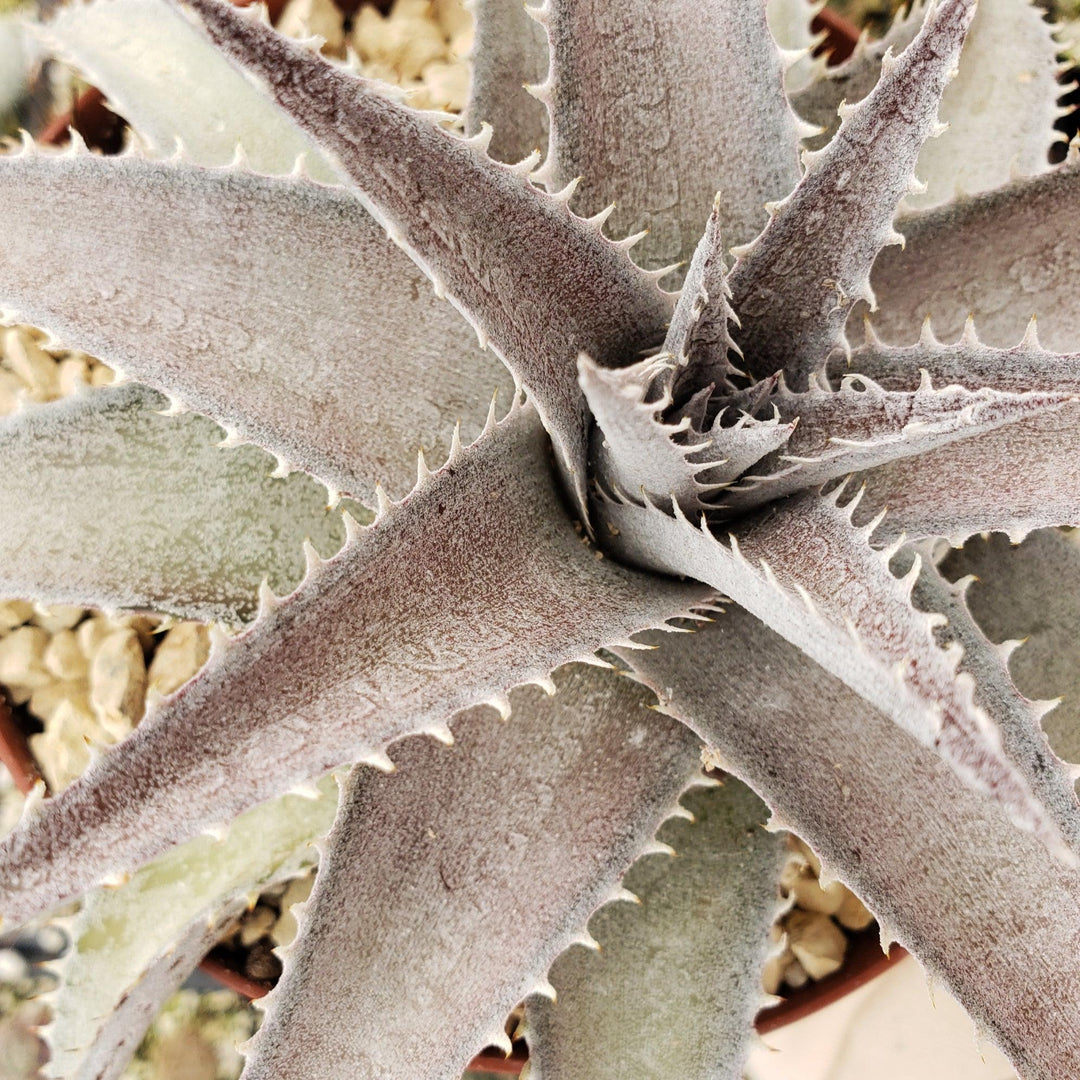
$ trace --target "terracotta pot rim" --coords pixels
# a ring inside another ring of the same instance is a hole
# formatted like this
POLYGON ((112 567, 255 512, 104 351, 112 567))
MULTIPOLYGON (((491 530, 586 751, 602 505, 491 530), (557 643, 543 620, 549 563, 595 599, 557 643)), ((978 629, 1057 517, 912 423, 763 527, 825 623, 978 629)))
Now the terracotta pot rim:
MULTIPOLYGON (((893 944, 887 954, 881 950, 877 927, 873 926, 867 930, 849 936, 850 952, 843 966, 834 974, 782 998, 776 1006, 762 1010, 756 1018, 755 1027, 759 1035, 764 1035, 808 1017, 853 992, 893 967, 909 954, 903 947, 893 944)), ((251 1000, 261 997, 271 989, 272 984, 249 978, 230 966, 222 950, 213 950, 200 965, 200 969, 226 987, 251 1000)), ((485 1049, 470 1062, 468 1071, 502 1075, 519 1075, 527 1061, 527 1054, 517 1047, 508 1058, 494 1048, 485 1049)))

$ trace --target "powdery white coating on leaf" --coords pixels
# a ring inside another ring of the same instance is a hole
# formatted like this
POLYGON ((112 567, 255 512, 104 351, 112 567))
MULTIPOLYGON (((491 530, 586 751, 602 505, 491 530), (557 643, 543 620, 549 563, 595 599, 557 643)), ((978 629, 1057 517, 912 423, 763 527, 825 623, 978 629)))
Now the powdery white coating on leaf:
POLYGON ((224 58, 186 18, 162 3, 139 0, 81 0, 58 8, 53 18, 38 31, 50 49, 74 65, 92 84, 106 93, 114 108, 136 129, 144 142, 158 154, 171 155, 179 138, 189 159, 208 165, 229 164, 239 142, 253 170, 274 174, 290 173, 299 155, 304 153, 311 176, 330 183, 338 178, 310 138, 283 119, 271 101, 224 58))
POLYGON ((0 208, 7 223, 0 255, 0 304, 18 309, 21 318, 167 392, 332 485, 373 505, 377 481, 398 497, 411 489, 421 446, 438 462, 449 452, 448 434, 461 418, 468 438, 479 432, 496 388, 508 399, 513 385, 501 363, 476 348, 475 335, 449 305, 435 297, 423 275, 388 239, 352 195, 301 179, 261 177, 246 172, 85 155, 67 159, 34 154, 0 159, 0 208))
MULTIPOLYGON (((925 143, 914 170, 928 191, 905 196, 905 210, 944 204, 960 193, 972 194, 992 189, 1010 181, 1015 172, 1030 176, 1046 171, 1058 112, 1056 102, 1061 90, 1057 77, 1057 44, 1041 9, 1024 0, 981 0, 961 56, 958 76, 943 93, 939 119, 950 127, 940 138, 925 143)), ((882 40, 858 48, 852 58, 792 98, 796 111, 807 120, 835 128, 835 110, 842 100, 850 104, 862 99, 875 84, 886 48, 899 52, 915 36, 925 7, 917 3, 909 13, 899 15, 882 40)))
POLYGON ((882 711, 923 744, 934 747, 966 783, 993 796, 1023 827, 1035 831, 1055 851, 1068 858, 1059 832, 1014 766, 1003 755, 997 730, 972 698, 972 679, 956 672, 959 655, 940 649, 933 638, 934 618, 914 609, 909 599, 912 577, 898 581, 888 569, 889 555, 870 548, 872 526, 857 530, 848 519, 856 506, 838 507, 835 498, 806 492, 739 523, 737 534, 726 546, 682 516, 670 517, 654 508, 610 503, 597 507, 601 536, 608 527, 611 547, 626 559, 705 581, 740 604, 882 711))
POLYGON ((916 166, 916 176, 928 186, 925 194, 912 193, 905 201, 905 208, 924 208, 948 202, 958 194, 987 191, 1008 182, 1014 174, 1033 175, 1049 170, 1048 154, 1057 137, 1053 127, 1058 115, 1057 100, 1063 89, 1058 81, 1058 47, 1043 10, 1027 0, 980 0, 961 58, 959 73, 942 95, 940 120, 949 124, 949 130, 923 147, 916 166))
POLYGON ((520 171, 493 162, 482 150, 435 126, 430 118, 380 96, 372 82, 354 78, 218 0, 188 0, 219 47, 266 83, 269 93, 355 184, 358 197, 454 303, 521 379, 535 402, 556 447, 560 463, 580 510, 585 506, 585 463, 588 415, 576 378, 577 355, 583 350, 602 363, 617 365, 636 359, 640 351, 661 340, 671 301, 625 252, 593 226, 571 214, 565 203, 538 192, 520 171))
POLYGON ((605 370, 584 356, 579 360, 579 379, 597 425, 592 440, 593 469, 597 482, 610 491, 621 490, 635 497, 643 490, 668 507, 674 499, 687 513, 702 507, 712 491, 729 483, 759 459, 785 443, 793 429, 776 421, 762 423, 744 415, 735 426, 722 427, 718 418, 710 425, 698 428, 687 415, 674 424, 663 422, 662 414, 671 401, 667 393, 656 399, 651 391, 655 380, 662 384, 668 374, 663 361, 645 360, 630 368, 605 370))
POLYGON ((700 507, 702 490, 695 477, 700 467, 689 463, 688 454, 703 441, 685 420, 677 424, 665 424, 659 415, 670 402, 668 397, 657 399, 651 392, 654 380, 666 378, 663 361, 644 360, 629 368, 605 369, 583 355, 579 360, 579 382, 596 423, 591 446, 594 478, 611 490, 620 489, 636 494, 642 489, 669 501, 673 499, 688 510, 700 507), (688 445, 674 441, 681 436, 688 438, 688 445))
POLYGON ((730 294, 720 221, 723 193, 716 196, 705 230, 695 250, 665 339, 664 350, 672 355, 680 365, 673 378, 673 395, 678 398, 711 384, 725 388, 731 385, 730 377, 742 373, 732 360, 737 350, 729 327, 737 320, 730 306, 730 294))
POLYGON ((537 84, 543 79, 548 68, 547 39, 542 27, 532 18, 521 0, 473 0, 473 13, 476 27, 469 100, 465 112, 465 131, 470 136, 478 134, 485 121, 493 127, 493 135, 487 151, 496 159, 507 162, 521 161, 535 151, 546 149, 548 119, 545 107, 524 89, 524 84, 537 84))
POLYGON ((45 1075, 63 1080, 119 1080, 164 1001, 177 990, 219 938, 229 923, 244 911, 244 900, 236 900, 222 910, 201 914, 180 931, 174 929, 165 948, 124 991, 119 1001, 97 996, 98 986, 90 987, 96 1006, 102 1010, 96 1018, 99 1025, 92 1044, 82 1053, 69 1053, 73 1048, 59 1040, 55 1024, 51 1025, 47 1037, 54 1055, 44 1067, 45 1075))
POLYGON ((532 996, 525 1005, 532 1080, 576 1077, 603 1080, 741 1080, 755 1016, 762 1002, 761 975, 768 951, 774 948, 768 932, 778 912, 778 883, 787 852, 783 836, 764 831, 767 810, 753 793, 732 777, 720 787, 687 795, 682 802, 697 821, 675 820, 665 825, 658 838, 674 847, 676 855, 654 854, 634 865, 624 883, 642 904, 617 903, 606 906, 591 919, 589 929, 601 950, 576 947, 559 958, 549 975, 558 999, 532 996))
POLYGON ((830 376, 840 376, 847 370, 864 374, 889 390, 911 390, 919 386, 924 369, 935 384, 963 385, 971 389, 986 388, 1013 394, 1034 390, 1080 393, 1080 354, 1057 354, 1044 349, 1034 337, 1035 323, 1024 340, 1011 348, 1001 349, 985 345, 975 337, 973 325, 956 343, 944 344, 936 340, 929 324, 925 324, 921 340, 913 345, 901 347, 888 345, 872 338, 853 352, 849 364, 839 358, 830 368, 830 376))
POLYGON ((821 133, 808 139, 805 145, 818 150, 830 140, 840 123, 838 109, 844 103, 855 104, 872 91, 880 78, 883 56, 888 49, 896 56, 907 48, 920 30, 926 11, 926 0, 916 0, 906 8, 899 9, 881 39, 873 40, 863 31, 850 58, 835 66, 825 66, 820 60, 815 79, 791 93, 792 105, 799 117, 822 128, 821 133))
POLYGON ((119 871, 129 871, 165 849, 295 784, 344 763, 380 753, 394 738, 439 726, 454 712, 501 695, 513 685, 546 677, 552 669, 708 601, 709 588, 649 579, 596 556, 576 535, 549 470, 545 434, 532 407, 520 406, 368 528, 359 531, 336 558, 312 570, 294 595, 265 613, 246 633, 213 653, 207 667, 88 772, 0 845, 0 915, 16 923, 119 871))
POLYGON ((882 252, 871 281, 880 307, 874 318, 874 329, 883 340, 896 344, 910 344, 927 314, 931 316, 936 334, 946 340, 958 338, 969 315, 974 318, 981 340, 990 345, 1008 349, 1021 339, 1032 313, 1039 316, 1039 336, 1044 347, 1059 353, 1080 352, 1080 301, 1076 287, 1080 268, 1080 168, 1070 163, 1038 177, 1017 181, 998 190, 911 217, 902 223, 907 246, 882 252))
POLYGON ((1042 716, 1041 722, 1057 752, 1070 762, 1080 761, 1080 643, 1077 605, 1080 600, 1080 545, 1075 534, 1040 529, 1016 547, 999 533, 986 539, 974 538, 960 551, 950 553, 940 566, 947 575, 974 574, 978 578, 967 589, 966 600, 980 626, 994 643, 1021 639, 1024 644, 1009 653, 1008 667, 1021 692, 1036 701, 1041 712, 1051 699, 1062 698, 1056 708, 1042 716))
POLYGON ((722 505, 727 512, 745 511, 772 500, 868 468, 919 455, 939 447, 1036 416, 1043 416, 1077 400, 1077 391, 1014 393, 947 385, 935 389, 928 376, 918 380, 918 390, 887 391, 861 374, 845 376, 838 390, 826 389, 815 383, 803 394, 793 394, 782 384, 771 400, 782 416, 798 420, 786 447, 724 496, 722 505))
POLYGON ((287 880, 318 859, 313 842, 331 829, 337 804, 337 784, 327 777, 317 785, 317 798, 289 794, 247 811, 231 824, 221 841, 208 836, 198 837, 154 860, 119 887, 98 889, 86 896, 71 928, 71 952, 64 958, 62 982, 50 997, 52 1020, 45 1034, 52 1053, 44 1074, 57 1080, 97 1080, 95 1069, 108 1065, 117 1076, 171 987, 160 980, 142 977, 156 965, 167 964, 183 979, 220 936, 220 912, 274 881, 287 880), (191 932, 202 945, 170 955, 170 945, 191 932), (125 1055, 121 1057, 111 1016, 116 1017, 125 1034, 125 1055), (138 1012, 130 1015, 133 992, 139 1001, 138 1012), (188 970, 182 970, 181 958, 187 956, 188 970), (151 997, 153 990, 164 991, 160 997, 151 997))
POLYGON ((761 378, 783 369, 793 390, 802 390, 833 348, 844 343, 843 331, 848 312, 858 299, 870 301, 869 272, 881 248, 895 241, 892 223, 896 207, 911 185, 918 152, 936 128, 939 99, 954 70, 975 6, 974 0, 940 0, 907 50, 884 66, 877 86, 863 101, 847 110, 838 132, 823 150, 804 154, 805 174, 796 189, 777 206, 763 234, 741 253, 730 275, 734 309, 743 327, 737 335, 749 373, 761 378))
POLYGON ((660 694, 670 712, 692 725, 821 857, 826 869, 855 891, 884 924, 887 933, 917 954, 934 977, 941 979, 1012 1060, 1024 1080, 1054 1080, 1080 1074, 1080 901, 1076 872, 1059 863, 1034 836, 1015 828, 999 807, 961 783, 937 755, 908 738, 878 712, 743 611, 734 610, 692 637, 652 640, 663 648, 624 657, 660 694))
POLYGON ((885 465, 861 475, 860 482, 865 486, 864 511, 871 513, 887 506, 889 511, 875 537, 886 543, 904 534, 910 539, 944 537, 957 546, 969 537, 985 531, 1002 531, 1019 541, 1032 530, 1054 525, 1080 525, 1080 403, 1069 404, 1059 409, 912 458, 885 465))
POLYGON ((512 718, 503 724, 491 710, 478 710, 455 721, 456 744, 447 748, 426 740, 409 740, 394 751, 398 772, 383 776, 358 768, 345 787, 341 811, 329 838, 317 882, 263 1025, 251 1042, 245 1080, 344 1075, 360 1080, 453 1079, 488 1041, 503 1041, 502 1022, 509 1011, 544 979, 549 966, 614 890, 633 859, 640 854, 699 768, 699 742, 687 729, 646 709, 651 697, 613 671, 578 666, 558 673, 554 697, 531 687, 511 695, 512 718))
POLYGON ((69 603, 110 608, 152 608, 189 618, 241 620, 255 613, 259 585, 265 576, 278 591, 290 591, 304 575, 303 540, 308 536, 327 557, 340 549, 346 534, 339 515, 326 509, 326 490, 306 477, 272 478, 274 459, 254 447, 221 449, 222 430, 210 420, 193 415, 161 416, 167 400, 144 387, 132 385, 93 390, 57 403, 29 407, 0 421, 0 592, 48 603, 69 603))
POLYGON ((549 32, 552 66, 542 91, 551 116, 551 147, 542 174, 550 189, 560 188, 578 176, 583 178, 577 205, 592 214, 616 201, 611 227, 619 234, 650 231, 634 254, 650 266, 667 265, 691 258, 718 189, 723 191, 722 231, 728 243, 746 243, 765 223, 764 203, 785 196, 799 179, 798 125, 784 94, 782 59, 766 24, 764 2, 741 0, 628 0, 614 5, 606 0, 547 0, 541 14, 549 32))
POLYGON ((949 622, 936 630, 938 641, 944 645, 955 641, 964 651, 960 667, 975 678, 975 700, 994 720, 1000 732, 1004 751, 1024 772, 1032 789, 1046 807, 1073 851, 1080 853, 1080 809, 1069 767, 1054 754, 1040 725, 1040 719, 1047 706, 1028 701, 1018 692, 1009 674, 1008 652, 991 644, 977 625, 968 609, 965 594, 973 579, 967 577, 952 586, 925 560, 913 591, 913 599, 920 608, 944 614, 949 622))

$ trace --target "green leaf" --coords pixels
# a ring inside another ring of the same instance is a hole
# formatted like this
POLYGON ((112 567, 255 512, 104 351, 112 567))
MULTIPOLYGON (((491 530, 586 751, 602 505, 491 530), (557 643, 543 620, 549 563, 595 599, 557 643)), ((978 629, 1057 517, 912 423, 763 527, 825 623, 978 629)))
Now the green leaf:
POLYGON ((327 777, 308 796, 288 795, 251 809, 233 822, 222 838, 198 837, 149 863, 121 886, 96 890, 86 897, 70 928, 71 948, 63 963, 63 978, 50 1000, 52 1019, 46 1034, 52 1052, 45 1075, 62 1080, 101 1080, 119 1076, 164 998, 185 978, 222 933, 222 911, 231 914, 262 887, 295 876, 318 859, 314 841, 329 832, 337 803, 337 785, 327 777))
POLYGON ((767 954, 774 948, 768 932, 778 913, 778 884, 786 850, 783 836, 763 830, 767 810, 756 796, 733 777, 716 789, 690 794, 682 803, 695 820, 671 821, 658 836, 674 848, 675 859, 665 853, 648 856, 633 867, 624 882, 641 904, 615 903, 602 908, 589 923, 599 951, 576 946, 557 960, 550 977, 558 998, 531 997, 525 1005, 532 1080, 564 1076, 597 1080, 741 1080, 756 1014, 763 1000, 761 977, 767 954))
POLYGON ((0 498, 5 508, 5 525, 0 531, 0 592, 41 602, 164 611, 184 617, 239 622, 254 615, 261 580, 280 593, 290 592, 304 576, 303 542, 308 536, 327 557, 340 549, 346 534, 339 514, 327 510, 325 488, 306 477, 273 478, 274 460, 257 448, 221 449, 222 430, 211 421, 194 415, 162 416, 167 400, 144 387, 129 385, 95 390, 49 405, 31 405, 0 421, 0 498))

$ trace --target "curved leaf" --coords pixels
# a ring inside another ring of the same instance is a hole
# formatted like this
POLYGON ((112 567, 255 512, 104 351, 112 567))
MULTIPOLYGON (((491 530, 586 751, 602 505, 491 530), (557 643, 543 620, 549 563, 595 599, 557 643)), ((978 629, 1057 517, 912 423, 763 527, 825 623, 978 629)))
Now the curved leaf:
POLYGON ((591 912, 617 892, 620 878, 700 769, 699 742, 686 728, 647 710, 648 696, 613 671, 576 667, 557 674, 552 698, 533 688, 512 694, 513 717, 505 725, 488 709, 455 720, 456 745, 445 748, 417 738, 395 749, 397 773, 384 777, 358 768, 344 788, 342 807, 278 986, 262 1003, 267 1017, 250 1045, 246 1080, 300 1078, 338 1073, 371 1080, 454 1079, 484 1043, 507 1044, 501 1024, 514 1005, 546 980, 547 967, 583 930, 591 912))
POLYGON ((1075 286, 1080 246, 1080 164, 1071 161, 1046 174, 1014 182, 995 191, 904 219, 905 248, 890 248, 878 258, 871 281, 879 306, 873 325, 882 339, 895 344, 911 343, 925 317, 932 314, 935 332, 944 340, 959 337, 968 318, 973 317, 981 339, 990 345, 1008 349, 1021 339, 1032 313, 1038 315, 1042 345, 1059 353, 1080 352, 1080 304, 1075 286))
POLYGON ((0 253, 0 304, 18 309, 19 317, 157 387, 327 482, 374 505, 377 481, 399 496, 412 486, 418 449, 430 450, 438 461, 449 449, 446 435, 460 417, 472 437, 481 428, 494 391, 512 385, 500 363, 476 349, 474 334, 452 308, 434 297, 422 273, 395 248, 352 195, 295 177, 261 177, 244 171, 91 156, 60 158, 32 153, 0 159, 0 209, 7 225, 0 253))
MULTIPOLYGON (((960 58, 958 75, 941 96, 940 119, 950 127, 940 138, 928 141, 920 152, 914 173, 928 189, 905 197, 904 209, 925 208, 949 202, 958 195, 987 191, 1010 181, 1015 174, 1034 175, 1048 170, 1049 150, 1058 137, 1053 128, 1059 113, 1058 51, 1051 26, 1045 19, 1043 9, 1025 0, 981 0, 960 58)), ((916 34, 927 5, 920 1, 900 13, 882 40, 858 46, 853 57, 795 95, 792 104, 801 117, 829 129, 836 128, 836 108, 845 100, 849 105, 862 99, 875 85, 886 49, 899 53, 916 34)))
POLYGON ((650 580, 596 556, 573 529, 547 465, 549 445, 533 408, 519 405, 466 451, 459 451, 400 504, 386 507, 371 527, 356 530, 338 557, 312 568, 297 592, 280 604, 267 596, 260 617, 244 635, 216 647, 203 671, 139 725, 133 734, 0 844, 0 914, 16 923, 118 872, 129 871, 167 848, 303 780, 360 757, 382 761, 388 742, 419 730, 441 734, 452 712, 501 696, 511 685, 546 679, 552 669, 707 601, 708 588, 650 580))
POLYGON ((290 591, 304 575, 303 541, 309 537, 326 556, 338 551, 346 536, 339 514, 327 510, 325 488, 306 477, 273 478, 274 460, 257 448, 222 449, 220 427, 195 415, 164 416, 165 398, 143 387, 130 385, 94 390, 60 402, 34 406, 0 420, 0 501, 5 508, 0 536, 0 593, 44 602, 164 611, 184 617, 239 622, 254 614, 261 580, 280 592, 290 591))
POLYGON ((516 0, 475 0, 472 8, 475 24, 472 71, 469 98, 465 112, 465 131, 470 136, 480 133, 482 123, 490 123, 494 133, 487 150, 498 160, 514 163, 547 146, 547 112, 543 105, 526 91, 523 84, 541 82, 548 66, 546 34, 530 15, 525 4, 516 0))
POLYGON ((968 390, 954 384, 936 388, 924 372, 914 391, 886 390, 861 374, 845 376, 838 390, 824 389, 815 383, 804 394, 792 394, 781 384, 771 401, 783 417, 793 422, 793 432, 782 453, 764 461, 754 475, 747 477, 723 496, 722 508, 728 513, 744 511, 804 489, 819 486, 859 470, 919 456, 944 446, 1029 419, 1045 416, 1078 400, 1076 391, 1003 392, 986 388, 968 390))
POLYGON ((900 580, 888 569, 892 551, 879 552, 869 545, 877 521, 858 529, 850 521, 859 499, 839 507, 839 490, 828 497, 806 492, 742 522, 726 546, 714 538, 703 521, 699 529, 677 511, 674 518, 654 508, 610 503, 598 507, 601 527, 611 533, 610 546, 628 560, 707 582, 743 606, 890 717, 924 745, 934 747, 965 782, 994 796, 1018 822, 1035 832, 1062 858, 1072 859, 1057 828, 1014 765, 1002 754, 999 732, 972 699, 972 679, 957 672, 958 654, 940 649, 932 633, 940 618, 914 610, 909 599, 917 568, 900 580))
POLYGON ((1008 668, 1020 691, 1031 698, 1055 749, 1070 762, 1080 761, 1080 637, 1075 630, 1080 621, 1080 547, 1075 533, 1044 529, 1030 535, 1023 543, 1014 546, 1003 535, 971 539, 961 551, 950 552, 940 566, 949 576, 974 574, 977 578, 967 589, 965 600, 982 630, 1008 652, 1008 668), (1061 700, 1052 711, 1046 712, 1052 698, 1061 700))
POLYGON ((525 1014, 532 1080, 567 1077, 595 1080, 741 1080, 756 1015, 762 1001, 761 976, 767 955, 774 947, 768 932, 778 913, 778 883, 787 852, 783 836, 764 831, 766 809, 754 794, 732 778, 716 789, 691 794, 682 802, 695 821, 674 821, 664 826, 659 838, 673 846, 676 858, 658 853, 634 865, 624 882, 641 904, 616 903, 603 908, 589 923, 600 950, 574 948, 556 961, 550 976, 558 998, 530 997, 525 1014))
POLYGON ((385 99, 370 81, 357 79, 218 0, 186 0, 223 51, 263 81, 273 98, 350 178, 362 203, 459 309, 519 377, 532 396, 554 443, 568 483, 584 513, 588 412, 576 380, 576 362, 580 351, 615 367, 636 359, 639 352, 662 339, 671 304, 650 275, 633 265, 623 247, 603 237, 598 225, 573 216, 562 200, 543 195, 526 180, 523 170, 494 163, 481 148, 435 126, 430 118, 385 99))
POLYGON ((864 509, 889 508, 876 536, 884 543, 904 535, 911 539, 944 537, 956 546, 977 533, 1002 530, 1017 542, 1032 530, 1054 525, 1080 525, 1080 403, 1071 403, 1058 410, 1000 428, 915 457, 876 468, 860 477, 865 490, 864 509))
POLYGON ((848 312, 857 300, 873 301, 869 283, 870 268, 882 247, 898 241, 891 223, 900 199, 912 187, 916 158, 926 139, 936 132, 939 99, 954 70, 975 6, 974 0, 940 0, 909 48, 884 66, 877 87, 861 102, 847 109, 837 134, 823 150, 804 153, 805 175, 792 193, 775 206, 765 232, 741 252, 730 276, 733 308, 742 322, 737 338, 750 373, 760 379, 782 369, 793 390, 804 390, 811 375, 822 368, 831 350, 844 344, 843 331, 848 312), (814 245, 803 242, 812 233, 814 245))
POLYGON ((638 249, 647 266, 663 266, 691 258, 718 189, 723 192, 720 230, 728 243, 747 243, 765 224, 764 204, 785 196, 799 180, 798 125, 784 94, 782 59, 766 23, 764 3, 741 0, 670 0, 664 3, 630 0, 614 5, 604 0, 549 0, 542 13, 550 37, 551 70, 540 91, 550 110, 551 147, 540 176, 554 190, 581 176, 580 206, 592 214, 617 201, 612 220, 618 234, 650 230, 638 249))
POLYGON ((1031 322, 1022 341, 1010 348, 994 348, 978 340, 973 320, 966 322, 963 335, 955 343, 945 344, 937 340, 928 319, 924 324, 919 342, 909 346, 891 346, 879 340, 868 324, 868 341, 854 351, 846 364, 839 360, 830 367, 830 375, 841 378, 847 370, 868 376, 889 390, 912 390, 919 387, 924 370, 935 383, 965 386, 973 390, 984 388, 1019 394, 1035 390, 1080 393, 1080 354, 1057 354, 1043 348, 1038 340, 1035 320, 1031 322))
POLYGON ((1080 1072, 1080 875, 1054 858, 1037 838, 1014 827, 1000 807, 962 784, 934 752, 915 743, 880 714, 742 610, 734 610, 693 636, 651 640, 662 648, 626 657, 672 712, 716 746, 726 763, 774 808, 777 820, 801 835, 821 857, 825 871, 851 887, 883 922, 883 937, 895 937, 944 983, 1011 1059, 1024 1080, 1056 1080, 1080 1072))
POLYGON ((164 4, 133 0, 82 0, 75 4, 58 5, 50 21, 36 30, 51 52, 70 63, 107 96, 114 109, 132 125, 146 145, 159 155, 173 154, 179 140, 186 156, 203 165, 228 165, 240 144, 253 170, 281 175, 291 171, 299 155, 304 154, 312 177, 326 183, 340 179, 310 138, 283 118, 272 102, 238 71, 181 15, 164 4))
POLYGON ((313 843, 331 828, 337 803, 336 783, 327 777, 308 795, 288 795, 250 810, 232 823, 223 838, 199 837, 156 859, 119 887, 96 890, 85 898, 70 930, 71 950, 63 961, 63 978, 50 1000, 52 1019, 45 1035, 52 1052, 44 1074, 57 1080, 109 1080, 120 1075, 164 998, 184 979, 221 935, 223 922, 258 889, 298 874, 318 858, 313 843))

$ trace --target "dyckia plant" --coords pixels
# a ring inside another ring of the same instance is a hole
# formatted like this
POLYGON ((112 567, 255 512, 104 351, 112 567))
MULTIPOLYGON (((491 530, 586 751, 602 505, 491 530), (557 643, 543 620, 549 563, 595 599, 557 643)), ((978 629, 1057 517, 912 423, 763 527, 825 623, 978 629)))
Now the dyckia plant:
MULTIPOLYGON (((0 911, 13 925, 108 882, 85 900, 51 1034, 53 1076, 115 1077, 160 997, 178 983, 248 891, 321 851, 318 880, 248 1056, 245 1077, 455 1077, 482 1046, 504 1043, 503 1019, 523 999, 533 1077, 739 1077, 756 1008, 783 849, 755 796, 733 778, 719 787, 699 771, 702 744, 823 857, 1031 1080, 1080 1076, 1080 822, 1071 769, 1050 750, 1039 721, 1051 706, 1022 697, 1009 676, 1009 645, 991 644, 968 610, 962 564, 939 569, 937 544, 995 530, 1012 537, 1080 521, 1080 315, 1075 278, 1080 170, 1047 164, 1058 92, 1052 31, 1024 0, 944 0, 915 10, 835 72, 779 50, 760 0, 551 0, 526 13, 515 0, 479 0, 468 137, 219 0, 98 0, 57 12, 42 35, 109 95, 140 137, 119 159, 25 146, 0 159, 0 301, 8 315, 117 366, 126 383, 20 412, 0 426, 0 588, 9 595, 217 619, 243 629, 219 636, 208 666, 61 795, 37 803, 0 847, 0 911), (869 307, 872 331, 852 350, 844 328, 869 307), (352 501, 343 526, 312 479, 352 501), (330 770, 349 766, 333 827, 330 770)), ((989 633, 1006 635, 1015 610, 1075 617, 1080 552, 1066 533, 1044 532, 1015 552, 995 543, 979 553, 981 577, 1012 582, 983 600, 989 633)), ((810 10, 793 0, 770 10, 778 34, 805 32, 810 10)))

